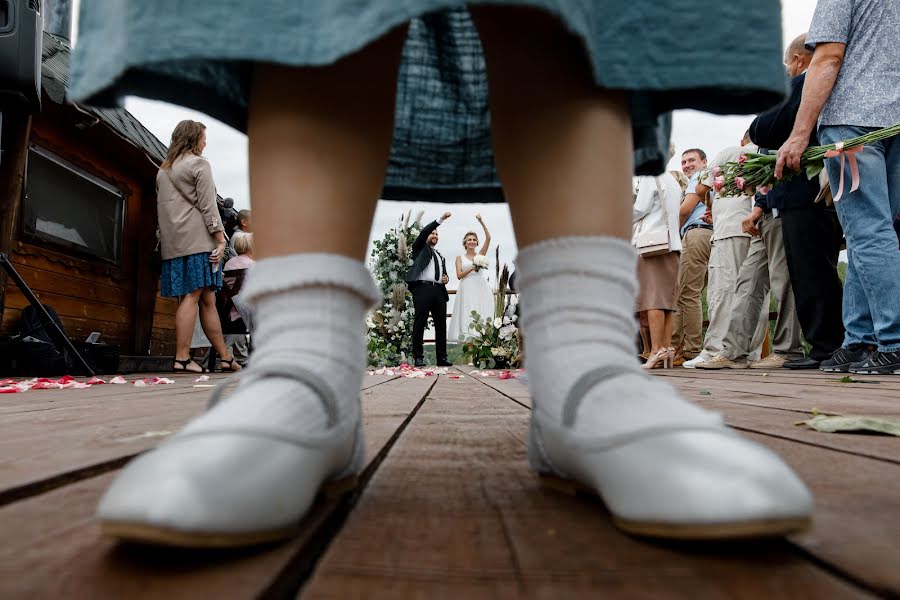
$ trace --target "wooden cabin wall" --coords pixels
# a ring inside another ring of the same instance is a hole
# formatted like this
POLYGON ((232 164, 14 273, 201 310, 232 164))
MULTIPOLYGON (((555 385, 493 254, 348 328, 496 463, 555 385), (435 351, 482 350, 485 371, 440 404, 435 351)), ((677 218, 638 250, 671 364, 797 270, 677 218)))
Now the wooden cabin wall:
MULTIPOLYGON (((122 237, 123 245, 120 265, 115 265, 68 254, 65 249, 29 239, 24 239, 20 228, 16 225, 10 249, 10 260, 41 302, 52 306, 60 316, 64 327, 71 338, 84 340, 92 331, 101 331, 105 342, 119 344, 123 353, 135 353, 134 319, 138 228, 144 225, 140 219, 144 194, 138 181, 130 174, 117 167, 113 161, 116 155, 114 148, 96 148, 86 144, 77 131, 66 130, 57 126, 43 115, 36 115, 31 130, 31 141, 49 150, 72 163, 114 184, 126 193, 125 230, 122 237)), ((0 334, 10 333, 15 330, 27 301, 11 280, 7 287, 0 334)))
POLYGON ((175 356, 175 312, 178 304, 176 299, 162 297, 157 294, 154 310, 150 346, 150 355, 157 356, 175 356))

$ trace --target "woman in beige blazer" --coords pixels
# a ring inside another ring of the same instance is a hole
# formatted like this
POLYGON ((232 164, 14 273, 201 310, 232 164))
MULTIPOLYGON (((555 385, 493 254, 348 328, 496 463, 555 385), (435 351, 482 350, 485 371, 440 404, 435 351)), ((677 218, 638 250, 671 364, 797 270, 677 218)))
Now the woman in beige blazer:
POLYGON ((174 130, 166 158, 157 175, 156 183, 160 244, 162 258, 161 295, 165 297, 178 297, 179 303, 176 313, 176 350, 173 371, 204 372, 202 368, 190 358, 190 342, 199 310, 203 331, 220 357, 222 371, 238 371, 241 367, 234 360, 224 341, 216 308, 216 293, 222 286, 221 262, 226 242, 216 203, 216 191, 209 162, 201 156, 206 144, 205 125, 185 119, 174 130))

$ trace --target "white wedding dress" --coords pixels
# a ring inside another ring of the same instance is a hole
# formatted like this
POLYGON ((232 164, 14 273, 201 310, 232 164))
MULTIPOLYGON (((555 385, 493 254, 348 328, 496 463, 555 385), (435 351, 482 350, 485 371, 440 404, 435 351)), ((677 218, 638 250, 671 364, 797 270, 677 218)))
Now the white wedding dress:
MULTIPOLYGON (((494 295, 486 279, 486 269, 471 272, 460 281, 453 305, 451 318, 447 334, 447 343, 457 343, 473 336, 475 332, 471 329, 472 321, 471 311, 476 310, 481 317, 494 317, 494 295)), ((462 255, 461 265, 463 272, 473 266, 473 261, 462 255)))

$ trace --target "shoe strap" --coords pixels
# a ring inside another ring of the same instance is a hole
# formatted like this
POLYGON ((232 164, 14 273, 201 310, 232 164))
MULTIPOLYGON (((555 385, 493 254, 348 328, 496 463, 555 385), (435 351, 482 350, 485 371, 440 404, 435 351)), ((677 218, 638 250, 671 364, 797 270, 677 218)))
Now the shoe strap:
POLYGON ((606 365, 588 371, 578 378, 571 388, 563 403, 562 422, 563 426, 570 428, 574 426, 578 410, 582 402, 592 388, 601 383, 622 376, 635 376, 647 379, 647 374, 625 365, 606 365))
POLYGON ((286 364, 272 363, 252 369, 252 372, 239 371, 220 382, 212 392, 207 407, 207 411, 211 409, 222 400, 226 387, 246 374, 251 375, 255 378, 270 377, 277 377, 291 379, 310 387, 321 401, 326 413, 328 428, 334 428, 339 422, 339 412, 337 400, 331 388, 325 380, 313 371, 296 364, 286 364))

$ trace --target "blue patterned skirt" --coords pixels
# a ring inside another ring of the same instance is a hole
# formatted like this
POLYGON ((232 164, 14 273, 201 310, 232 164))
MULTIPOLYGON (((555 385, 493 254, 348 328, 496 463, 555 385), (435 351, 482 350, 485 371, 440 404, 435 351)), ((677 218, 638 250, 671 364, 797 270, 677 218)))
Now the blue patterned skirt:
POLYGON ((210 253, 205 252, 162 260, 161 285, 160 294, 164 297, 177 297, 185 295, 201 288, 211 288, 218 292, 222 286, 222 271, 221 266, 216 273, 212 273, 212 266, 209 260, 210 253))

